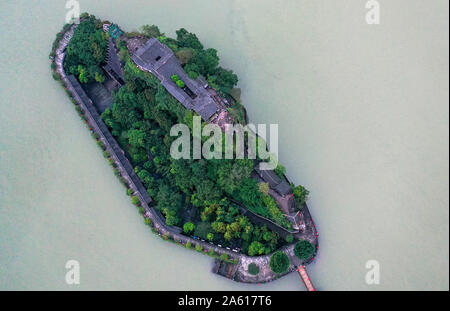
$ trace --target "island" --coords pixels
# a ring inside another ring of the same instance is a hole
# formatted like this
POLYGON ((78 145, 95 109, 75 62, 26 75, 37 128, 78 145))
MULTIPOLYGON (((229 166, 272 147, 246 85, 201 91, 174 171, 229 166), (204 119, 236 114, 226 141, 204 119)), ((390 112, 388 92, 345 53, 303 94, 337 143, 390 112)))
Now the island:
POLYGON ((204 47, 196 35, 183 28, 176 31, 176 39, 168 37, 154 25, 144 25, 140 31, 126 32, 110 21, 103 21, 88 13, 83 13, 77 22, 66 24, 56 37, 50 55, 53 78, 60 83, 117 177, 126 189, 126 193, 152 231, 163 239, 214 258, 213 272, 238 282, 261 283, 272 281, 297 270, 308 290, 315 290, 306 272, 305 266, 313 261, 318 251, 318 234, 306 203, 309 192, 303 186, 296 186, 287 179, 285 169, 280 163, 274 170, 260 170, 258 164, 263 161, 258 155, 256 159, 174 159, 170 153, 170 146, 176 138, 170 135, 172 126, 179 123, 186 124, 191 130, 195 119, 202 118, 201 127, 215 123, 223 129, 226 124, 247 124, 248 117, 240 99, 240 89, 236 88, 238 78, 234 72, 220 67, 217 50, 204 47))

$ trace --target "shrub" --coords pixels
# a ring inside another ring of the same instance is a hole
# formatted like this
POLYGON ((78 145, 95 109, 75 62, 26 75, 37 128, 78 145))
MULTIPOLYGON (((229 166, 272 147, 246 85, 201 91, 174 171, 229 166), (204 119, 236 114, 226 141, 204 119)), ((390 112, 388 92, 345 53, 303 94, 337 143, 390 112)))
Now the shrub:
POLYGON ((214 240, 214 234, 212 233, 208 233, 207 236, 207 240, 212 241, 214 240))
POLYGON ((187 242, 185 246, 186 248, 191 249, 192 247, 192 243, 191 242, 187 242))
POLYGON ((310 241, 305 240, 301 240, 295 245, 294 252, 295 254, 298 258, 303 260, 308 259, 313 255, 314 251, 314 245, 309 242, 310 241))
POLYGON ((199 252, 202 252, 203 251, 203 247, 199 244, 198 243, 195 247, 195 250, 199 252))
POLYGON ((138 197, 136 196, 132 196, 131 200, 132 202, 135 206, 139 206, 140 205, 140 201, 138 197))
POLYGON ((280 274, 285 272, 288 270, 290 263, 288 256, 284 253, 280 251, 278 251, 274 253, 270 259, 270 266, 273 272, 280 274))
POLYGON ((216 258, 218 257, 218 254, 213 250, 215 249, 211 249, 208 251, 208 255, 211 257, 216 258))
POLYGON ((101 141, 97 141, 98 146, 103 150, 106 150, 106 148, 102 142, 101 141))
POLYGON ((300 209, 303 204, 304 204, 308 198, 309 192, 307 189, 300 185, 296 186, 298 187, 291 187, 293 191, 293 194, 299 206, 300 209))
POLYGON ((250 263, 248 266, 248 273, 252 275, 258 275, 259 273, 259 269, 258 265, 257 265, 254 263, 250 263))
POLYGON ((295 238, 291 235, 287 235, 285 240, 286 240, 287 243, 292 243, 294 239, 295 238))
POLYGON ((178 87, 183 88, 185 87, 185 83, 181 80, 177 80, 176 83, 178 87))
POLYGON ((188 222, 184 224, 183 229, 186 234, 188 234, 194 231, 195 227, 195 226, 192 222, 188 222))
POLYGON ((152 226, 152 222, 150 218, 144 218, 144 223, 149 226, 152 226))

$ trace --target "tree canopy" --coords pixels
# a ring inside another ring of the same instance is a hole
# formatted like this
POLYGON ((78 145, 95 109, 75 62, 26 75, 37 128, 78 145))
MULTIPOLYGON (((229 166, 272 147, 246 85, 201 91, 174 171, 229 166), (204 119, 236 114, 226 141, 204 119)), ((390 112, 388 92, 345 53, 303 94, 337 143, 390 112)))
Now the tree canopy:
POLYGON ((302 240, 298 242, 297 242, 295 246, 294 251, 295 255, 300 259, 305 260, 310 258, 313 254, 315 249, 313 244, 306 240, 302 240))
POLYGON ((278 251, 271 256, 270 261, 270 266, 273 272, 279 274, 283 273, 287 271, 290 265, 290 262, 288 257, 284 252, 278 251))
POLYGON ((94 81, 100 82, 104 82, 104 75, 101 67, 105 62, 107 47, 107 35, 102 29, 101 21, 98 20, 92 15, 82 21, 76 29, 72 38, 67 47, 64 65, 66 72, 76 75, 81 83, 86 83, 94 81))
MULTIPOLYGON (((287 243, 277 233, 270 230, 265 226, 255 224, 241 212, 240 206, 236 202, 255 212, 271 219, 287 227, 289 223, 278 208, 275 201, 266 193, 260 191, 258 181, 251 177, 254 164, 252 159, 213 160, 174 159, 170 155, 170 147, 175 138, 170 136, 171 126, 178 123, 192 124, 193 112, 186 109, 174 98, 167 91, 153 75, 139 70, 132 61, 126 46, 119 40, 118 44, 124 65, 125 85, 114 94, 112 106, 104 111, 102 118, 126 153, 135 169, 137 175, 155 202, 155 207, 162 213, 168 225, 182 226, 184 232, 224 246, 240 248, 242 252, 253 256, 270 253, 287 243)), ((221 76, 228 75, 218 66, 219 60, 215 49, 203 49, 197 37, 182 29, 177 33, 177 40, 161 36, 157 38, 170 46, 173 50, 180 52, 188 49, 193 54, 187 61, 185 69, 191 67, 197 74, 205 74, 207 78, 217 73, 221 76)), ((156 27, 145 27, 148 36, 156 35, 156 27)), ((172 81, 181 81, 178 76, 174 75, 172 81)), ((219 78, 219 87, 226 87, 219 78)))

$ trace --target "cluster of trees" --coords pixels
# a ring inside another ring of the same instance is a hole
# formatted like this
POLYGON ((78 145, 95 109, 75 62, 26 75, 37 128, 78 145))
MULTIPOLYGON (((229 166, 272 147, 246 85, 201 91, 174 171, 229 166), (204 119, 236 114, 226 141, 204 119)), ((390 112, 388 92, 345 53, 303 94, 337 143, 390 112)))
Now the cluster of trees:
POLYGON ((164 216, 168 225, 182 226, 185 233, 190 234, 218 243, 232 247, 238 247, 250 255, 268 254, 286 243, 277 233, 270 231, 267 227, 255 225, 241 213, 239 207, 229 199, 245 203, 253 202, 255 196, 263 202, 264 195, 259 190, 258 182, 250 177, 254 164, 252 160, 245 159, 223 160, 175 160, 170 155, 170 147, 175 137, 170 137, 170 128, 177 123, 183 123, 192 126, 193 112, 186 109, 169 94, 156 78, 151 75, 135 69, 124 44, 119 43, 122 57, 125 62, 124 72, 126 83, 114 96, 114 105, 103 113, 102 118, 127 154, 135 168, 136 173, 149 193, 155 200, 158 208, 164 216), (191 210, 196 210, 195 217, 188 216, 191 210))
POLYGON ((108 35, 102 29, 102 22, 92 15, 90 16, 84 16, 84 18, 76 29, 72 38, 67 47, 64 65, 65 71, 77 76, 81 83, 86 83, 94 81, 102 83, 106 79, 101 68, 105 61, 107 49, 107 39, 108 35))

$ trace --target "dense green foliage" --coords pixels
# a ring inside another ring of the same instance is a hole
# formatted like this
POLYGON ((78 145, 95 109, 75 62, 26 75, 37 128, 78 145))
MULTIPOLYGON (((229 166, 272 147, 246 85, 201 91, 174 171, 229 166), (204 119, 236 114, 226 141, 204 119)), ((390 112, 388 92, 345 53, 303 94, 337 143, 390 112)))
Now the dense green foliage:
POLYGON ((142 26, 142 32, 145 37, 149 38, 154 37, 152 38, 156 38, 162 35, 160 32, 159 28, 155 25, 146 25, 142 26))
POLYGON ((195 226, 192 222, 188 222, 184 224, 183 229, 185 233, 189 234, 193 232, 195 228, 195 226))
POLYGON ((248 266, 248 270, 249 274, 254 275, 258 275, 260 270, 258 266, 254 263, 250 263, 248 266))
POLYGON ((280 251, 276 251, 271 257, 270 260, 270 266, 273 272, 280 274, 285 272, 288 270, 290 263, 288 256, 284 253, 280 251))
MULTIPOLYGON (((154 76, 139 70, 133 64, 123 43, 119 43, 122 57, 125 62, 124 72, 127 84, 115 94, 113 107, 104 111, 102 117, 121 146, 126 150, 138 176, 151 196, 155 199, 158 208, 165 217, 168 225, 181 225, 191 222, 195 228, 185 228, 190 233, 203 239, 229 246, 242 248, 244 252, 251 254, 268 254, 286 243, 277 233, 270 231, 267 227, 254 225, 248 218, 242 215, 237 205, 229 200, 229 197, 244 204, 251 203, 250 209, 264 211, 265 215, 271 217, 265 204, 270 204, 271 197, 259 192, 258 184, 250 175, 253 169, 253 160, 175 160, 170 155, 170 146, 175 138, 169 135, 171 126, 176 123, 184 123, 192 126, 193 112, 187 110, 170 95, 154 76)), ((274 203, 276 212, 281 213, 274 203)))
POLYGON ((81 83, 86 83, 95 81, 103 83, 105 79, 101 66, 105 61, 107 46, 107 39, 108 35, 102 30, 102 23, 92 15, 85 18, 76 29, 66 51, 66 56, 64 64, 65 71, 71 74, 76 75, 81 83))
POLYGON ((308 197, 309 193, 309 192, 307 189, 300 185, 299 185, 295 187, 292 186, 293 194, 296 200, 299 207, 301 207, 306 201, 308 197))
POLYGON ((314 245, 309 242, 310 241, 305 240, 301 240, 295 245, 294 252, 295 254, 298 258, 303 260, 308 259, 313 255, 314 251, 314 245))

